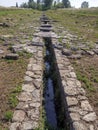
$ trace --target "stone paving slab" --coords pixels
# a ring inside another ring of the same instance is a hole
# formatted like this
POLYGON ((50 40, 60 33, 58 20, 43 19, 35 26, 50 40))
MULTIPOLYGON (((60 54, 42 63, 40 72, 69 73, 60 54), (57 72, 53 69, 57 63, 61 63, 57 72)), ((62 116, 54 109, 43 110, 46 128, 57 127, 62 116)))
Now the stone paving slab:
POLYGON ((65 107, 65 116, 67 116, 67 120, 69 124, 70 128, 68 129, 73 130, 98 130, 98 122, 96 114, 93 109, 88 100, 86 96, 86 92, 85 91, 82 87, 80 81, 78 81, 76 75, 74 71, 74 68, 72 67, 70 62, 68 58, 64 55, 62 55, 61 51, 58 49, 54 48, 55 54, 57 60, 57 64, 59 71, 62 83, 62 85, 64 92, 63 100, 65 99, 67 106, 63 106, 65 107))
POLYGON ((35 46, 31 46, 32 50, 36 50, 35 52, 33 51, 33 55, 31 59, 30 57, 30 61, 27 67, 27 70, 25 74, 24 80, 24 84, 22 86, 22 91, 17 98, 18 98, 19 102, 14 112, 12 120, 12 124, 11 122, 10 125, 9 130, 32 130, 38 127, 39 126, 40 114, 40 108, 42 104, 41 98, 42 94, 41 96, 42 77, 43 67, 42 69, 43 57, 43 48, 41 47, 35 46))

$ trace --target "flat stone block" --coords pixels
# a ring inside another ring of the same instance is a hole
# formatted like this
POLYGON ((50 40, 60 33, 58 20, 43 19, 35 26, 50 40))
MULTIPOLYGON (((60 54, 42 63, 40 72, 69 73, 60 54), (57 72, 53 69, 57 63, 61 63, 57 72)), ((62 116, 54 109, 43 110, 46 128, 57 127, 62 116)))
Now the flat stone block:
POLYGON ((32 99, 32 95, 31 94, 26 92, 22 92, 18 97, 18 100, 21 101, 25 102, 33 100, 32 99))
POLYGON ((70 113, 71 120, 74 121, 79 121, 80 119, 80 115, 77 113, 70 113))
POLYGON ((29 109, 29 105, 27 103, 23 102, 19 102, 16 108, 17 109, 23 110, 28 109, 29 109))
POLYGON ((96 112, 91 112, 93 113, 90 113, 84 116, 83 119, 84 121, 88 122, 92 122, 96 120, 97 118, 96 114, 94 113, 96 112))
POLYGON ((65 87, 64 88, 65 94, 66 94, 70 96, 78 95, 79 93, 76 87, 73 87, 69 86, 71 87, 67 86, 65 87))
POLYGON ((9 126, 9 130, 16 130, 20 129, 20 124, 22 123, 14 122, 16 123, 11 123, 10 128, 9 126))
POLYGON ((33 84, 25 84, 22 86, 22 90, 28 92, 33 92, 35 88, 33 84))
POLYGON ((42 66, 41 65, 33 64, 32 69, 33 71, 37 71, 35 70, 40 71, 42 70, 42 66))
POLYGON ((22 122, 24 119, 26 115, 24 111, 20 110, 16 110, 14 113, 12 120, 14 122, 22 122))
POLYGON ((93 111, 92 107, 91 106, 87 100, 83 101, 81 101, 81 106, 82 110, 87 111, 93 111))
POLYGON ((85 125, 80 122, 74 122, 73 125, 74 129, 77 130, 88 130, 88 129, 85 125))
POLYGON ((24 79, 25 82, 31 82, 33 79, 31 77, 27 76, 25 76, 24 79))
POLYGON ((21 130, 33 130, 38 127, 38 122, 32 121, 26 121, 28 122, 23 122, 21 126, 21 130))
POLYGON ((78 104, 78 100, 76 98, 72 97, 66 97, 67 102, 68 106, 74 106, 72 105, 76 106, 78 104))
POLYGON ((34 76, 34 72, 30 71, 26 71, 26 75, 30 77, 33 77, 34 76))

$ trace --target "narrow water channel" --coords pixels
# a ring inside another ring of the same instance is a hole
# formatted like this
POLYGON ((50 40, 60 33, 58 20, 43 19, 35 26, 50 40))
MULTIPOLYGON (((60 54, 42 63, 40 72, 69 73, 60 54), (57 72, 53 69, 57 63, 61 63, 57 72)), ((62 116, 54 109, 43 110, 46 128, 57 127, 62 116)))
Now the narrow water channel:
POLYGON ((46 50, 45 58, 46 56, 45 63, 45 71, 47 76, 46 81, 45 94, 44 98, 45 96, 45 107, 47 122, 50 127, 51 125, 51 127, 56 129, 57 127, 57 119, 55 107, 54 96, 54 90, 53 81, 50 74, 51 72, 50 73, 51 69, 51 59, 50 61, 51 57, 50 53, 51 53, 48 48, 49 47, 47 47, 49 43, 45 42, 46 50))

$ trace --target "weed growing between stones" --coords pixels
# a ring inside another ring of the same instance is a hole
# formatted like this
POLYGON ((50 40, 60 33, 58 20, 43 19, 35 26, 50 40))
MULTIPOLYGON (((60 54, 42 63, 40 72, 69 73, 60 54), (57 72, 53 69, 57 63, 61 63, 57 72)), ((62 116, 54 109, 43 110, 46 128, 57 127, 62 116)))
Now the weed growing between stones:
POLYGON ((11 121, 13 114, 13 112, 11 111, 7 111, 4 116, 4 119, 8 121, 11 121))
POLYGON ((16 96, 18 95, 18 92, 19 94, 22 90, 22 87, 21 86, 17 86, 12 92, 9 96, 9 104, 11 108, 13 108, 17 106, 18 102, 18 100, 16 96))

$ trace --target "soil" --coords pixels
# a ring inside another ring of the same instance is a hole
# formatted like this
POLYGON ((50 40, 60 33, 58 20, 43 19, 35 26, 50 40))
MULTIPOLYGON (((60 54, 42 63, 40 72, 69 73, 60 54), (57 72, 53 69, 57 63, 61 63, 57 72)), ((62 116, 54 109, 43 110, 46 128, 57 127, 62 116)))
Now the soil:
POLYGON ((86 91, 87 95, 88 98, 90 103, 96 112, 96 113, 98 117, 98 55, 94 55, 96 56, 91 57, 93 56, 86 56, 79 60, 71 60, 71 62, 73 65, 75 69, 76 73, 78 73, 79 71, 80 74, 85 76, 88 80, 88 81, 91 85, 91 89, 87 88, 86 84, 82 81, 81 80, 82 86, 83 87, 84 87, 86 91))

